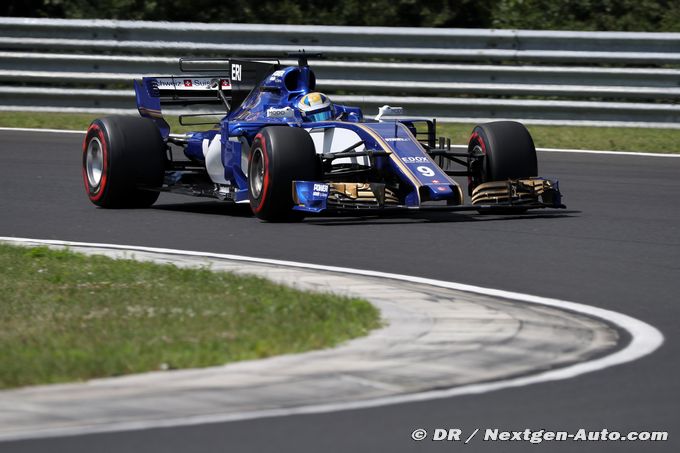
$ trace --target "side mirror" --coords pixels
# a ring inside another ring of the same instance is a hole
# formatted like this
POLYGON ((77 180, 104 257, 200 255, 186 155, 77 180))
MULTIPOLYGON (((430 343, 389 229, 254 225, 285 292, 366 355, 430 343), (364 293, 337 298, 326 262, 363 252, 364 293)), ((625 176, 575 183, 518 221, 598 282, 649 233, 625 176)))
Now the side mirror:
POLYGON ((374 119, 378 121, 381 121, 383 117, 394 117, 399 116, 404 114, 404 110, 403 107, 394 107, 387 105, 383 105, 385 106, 380 107, 378 111, 378 115, 374 119))

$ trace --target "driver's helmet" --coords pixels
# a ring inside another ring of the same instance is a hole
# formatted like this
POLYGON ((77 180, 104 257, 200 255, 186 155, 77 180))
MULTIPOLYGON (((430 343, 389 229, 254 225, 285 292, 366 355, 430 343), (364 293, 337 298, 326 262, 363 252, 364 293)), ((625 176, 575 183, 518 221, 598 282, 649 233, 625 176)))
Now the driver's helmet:
POLYGON ((312 122, 323 121, 331 119, 334 117, 334 108, 329 98, 325 95, 319 92, 312 92, 305 95, 298 101, 297 105, 302 115, 304 121, 312 122))

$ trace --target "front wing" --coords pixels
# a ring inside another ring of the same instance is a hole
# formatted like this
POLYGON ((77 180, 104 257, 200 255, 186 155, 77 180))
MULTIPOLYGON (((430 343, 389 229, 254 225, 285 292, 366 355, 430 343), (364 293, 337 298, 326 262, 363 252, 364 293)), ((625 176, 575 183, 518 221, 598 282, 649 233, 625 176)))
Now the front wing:
POLYGON ((488 212, 503 210, 513 211, 530 209, 551 208, 564 209, 558 181, 541 178, 528 178, 504 181, 484 183, 477 186, 473 191, 470 204, 456 204, 450 205, 443 202, 423 203, 417 206, 410 206, 402 203, 384 184, 376 183, 293 181, 293 190, 294 210, 313 213, 373 210, 399 210, 490 211, 488 212))

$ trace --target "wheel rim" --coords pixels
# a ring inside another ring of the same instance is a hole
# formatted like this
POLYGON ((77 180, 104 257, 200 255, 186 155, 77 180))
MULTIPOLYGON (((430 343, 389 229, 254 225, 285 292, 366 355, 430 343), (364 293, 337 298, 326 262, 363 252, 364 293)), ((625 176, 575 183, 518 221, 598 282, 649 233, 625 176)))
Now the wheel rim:
MULTIPOLYGON (((469 159, 470 165, 471 163, 470 169, 472 174, 470 175, 468 180, 470 185, 469 191, 471 196, 472 188, 486 181, 485 173, 486 161, 485 158, 480 162, 476 159, 469 159)), ((484 150, 479 143, 475 143, 473 148, 470 154, 473 156, 484 156, 485 154, 484 150)))
POLYGON ((261 148, 258 148, 253 151, 253 155, 249 169, 249 183, 251 194, 256 199, 260 197, 264 183, 264 177, 265 169, 263 153, 261 148))
POLYGON ((86 172, 89 183, 91 187, 97 187, 101 183, 103 172, 104 163, 102 145, 98 138, 95 137, 89 142, 86 154, 86 172))

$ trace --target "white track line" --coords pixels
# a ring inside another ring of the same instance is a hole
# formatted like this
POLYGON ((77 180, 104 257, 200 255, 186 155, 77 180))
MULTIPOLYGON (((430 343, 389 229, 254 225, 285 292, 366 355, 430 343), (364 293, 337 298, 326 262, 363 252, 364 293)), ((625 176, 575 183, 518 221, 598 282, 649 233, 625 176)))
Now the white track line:
POLYGON ((662 345, 664 340, 663 334, 656 328, 642 321, 617 312, 573 302, 426 278, 372 271, 279 260, 257 258, 233 255, 136 246, 6 237, 0 237, 0 240, 22 244, 38 243, 48 245, 82 247, 163 253, 181 256, 196 256, 325 271, 392 279, 425 285, 429 285, 518 301, 524 303, 537 304, 560 308, 602 319, 629 333, 631 338, 630 343, 622 349, 609 355, 589 361, 528 376, 438 390, 379 398, 370 400, 255 411, 237 414, 215 414, 186 417, 168 420, 154 420, 118 423, 107 427, 89 427, 68 429, 68 435, 136 430, 206 424, 271 417, 325 413, 423 401, 465 395, 485 393, 498 390, 566 379, 633 361, 650 354, 662 345))
MULTIPOLYGON (((553 152, 576 153, 590 154, 613 155, 630 156, 653 157, 672 157, 679 158, 680 154, 666 153, 652 153, 644 152, 622 151, 589 150, 579 149, 542 148, 541 148, 537 148, 537 151, 542 152, 553 152)), ((79 134, 85 134, 86 131, 65 130, 55 129, 21 128, 0 127, 0 131, 38 132, 62 133, 79 134)), ((452 145, 452 147, 462 149, 467 149, 467 145, 452 145)))
POLYGON ((606 155, 629 156, 652 157, 660 157, 679 158, 680 154, 674 153, 660 153, 638 152, 616 151, 591 150, 571 149, 546 148, 537 148, 537 151, 542 152, 565 153, 572 153, 595 154, 606 155))
MULTIPOLYGON (((605 155, 630 156, 641 157, 680 157, 680 153, 675 154, 673 153, 654 153, 644 152, 622 151, 593 150, 581 149, 571 149, 549 148, 536 148, 536 151, 540 152, 565 153, 598 154, 605 155)), ((452 145, 452 148, 467 150, 467 145, 452 145)))
POLYGON ((56 133, 79 134, 85 134, 87 131, 71 130, 54 129, 34 128, 20 128, 4 127, 0 127, 0 131, 7 131, 30 132, 43 132, 56 133))

